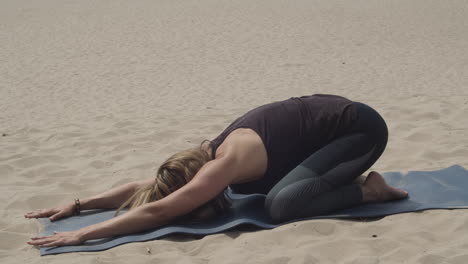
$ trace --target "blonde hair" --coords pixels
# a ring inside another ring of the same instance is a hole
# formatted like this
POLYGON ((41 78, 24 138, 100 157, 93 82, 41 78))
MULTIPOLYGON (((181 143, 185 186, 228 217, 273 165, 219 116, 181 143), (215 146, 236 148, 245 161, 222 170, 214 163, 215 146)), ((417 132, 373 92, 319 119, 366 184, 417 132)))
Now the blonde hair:
MULTIPOLYGON (((131 210, 147 203, 161 199, 180 188, 190 181, 200 169, 203 165, 212 159, 211 155, 207 153, 206 142, 211 143, 207 139, 201 143, 199 147, 188 149, 177 153, 173 155, 162 164, 159 168, 154 183, 140 188, 125 202, 120 206, 115 215, 117 215, 122 209, 127 207, 131 210)), ((196 209, 184 217, 193 220, 200 220, 212 217, 218 214, 220 214, 230 206, 230 204, 223 192, 210 201, 196 209)))

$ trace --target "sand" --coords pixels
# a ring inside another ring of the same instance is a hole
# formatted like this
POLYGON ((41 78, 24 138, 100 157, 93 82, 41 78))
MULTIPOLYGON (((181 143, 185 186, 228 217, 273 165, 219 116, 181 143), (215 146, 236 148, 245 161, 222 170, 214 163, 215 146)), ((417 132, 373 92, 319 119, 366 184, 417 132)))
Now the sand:
POLYGON ((211 139, 235 118, 255 106, 295 96, 323 93, 336 94, 367 103, 379 111, 388 123, 390 134, 388 147, 383 156, 371 169, 381 171, 433 170, 456 164, 468 167, 468 3, 464 1, 278 1, 172 0, 150 1, 45 1, 0 0, 0 199, 0 262, 5 264, 22 263, 227 263, 468 263, 468 210, 436 210, 390 216, 373 221, 318 220, 298 222, 267 231, 240 229, 201 238, 176 236, 161 240, 129 244, 99 253, 74 253, 55 256, 39 257, 38 250, 25 243, 40 230, 37 221, 24 219, 23 214, 30 210, 55 206, 79 197, 85 197, 129 181, 151 177, 160 163, 176 151, 194 146, 204 139, 211 139))

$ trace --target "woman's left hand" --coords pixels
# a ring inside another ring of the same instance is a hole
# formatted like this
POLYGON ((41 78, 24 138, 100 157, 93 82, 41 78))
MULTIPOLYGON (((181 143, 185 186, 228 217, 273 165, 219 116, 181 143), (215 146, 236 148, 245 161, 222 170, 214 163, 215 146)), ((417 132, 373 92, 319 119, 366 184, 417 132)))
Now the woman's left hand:
POLYGON ((49 236, 41 237, 34 237, 30 239, 32 240, 28 242, 28 244, 37 246, 42 247, 52 247, 70 245, 78 245, 83 243, 84 241, 79 231, 71 231, 67 232, 54 232, 54 234, 49 236))

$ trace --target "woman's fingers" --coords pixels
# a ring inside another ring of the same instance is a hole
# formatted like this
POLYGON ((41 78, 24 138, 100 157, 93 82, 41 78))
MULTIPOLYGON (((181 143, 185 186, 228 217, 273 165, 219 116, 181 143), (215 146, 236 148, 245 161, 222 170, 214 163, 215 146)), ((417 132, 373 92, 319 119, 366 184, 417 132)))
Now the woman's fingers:
POLYGON ((48 242, 53 241, 57 239, 55 232, 54 231, 54 235, 46 236, 37 237, 33 237, 32 236, 31 241, 28 242, 28 244, 35 245, 40 245, 48 242))
POLYGON ((44 239, 50 237, 48 236, 44 237, 33 237, 30 239, 35 240, 44 239))
POLYGON ((43 237, 34 237, 30 239, 32 240, 28 242, 28 244, 36 246, 45 247, 52 247, 66 245, 76 245, 82 243, 76 236, 76 232, 54 232, 54 235, 43 237))
POLYGON ((32 211, 34 212, 29 212, 25 214, 25 217, 34 217, 40 213, 37 211, 32 211))
POLYGON ((55 212, 56 214, 58 210, 56 209, 41 209, 41 210, 30 212, 24 215, 27 218, 38 218, 47 217, 54 214, 55 212))
POLYGON ((29 241, 28 244, 33 245, 41 245, 55 241, 55 239, 53 238, 47 238, 43 239, 40 239, 32 241, 29 241))
POLYGON ((63 245, 63 242, 59 240, 58 241, 54 241, 49 243, 43 244, 42 247, 51 247, 63 245))
POLYGON ((42 216, 42 214, 37 212, 33 212, 35 213, 31 213, 24 216, 27 218, 37 218, 42 216))

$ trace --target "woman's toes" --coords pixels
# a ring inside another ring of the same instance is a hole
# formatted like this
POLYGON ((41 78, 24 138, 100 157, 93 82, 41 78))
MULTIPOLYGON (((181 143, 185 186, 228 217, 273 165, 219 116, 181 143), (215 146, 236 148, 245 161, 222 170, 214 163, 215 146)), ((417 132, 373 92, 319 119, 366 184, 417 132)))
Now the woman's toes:
POLYGON ((388 186, 389 188, 390 200, 398 199, 402 199, 407 197, 408 196, 408 192, 401 189, 396 188, 389 186, 388 186))

